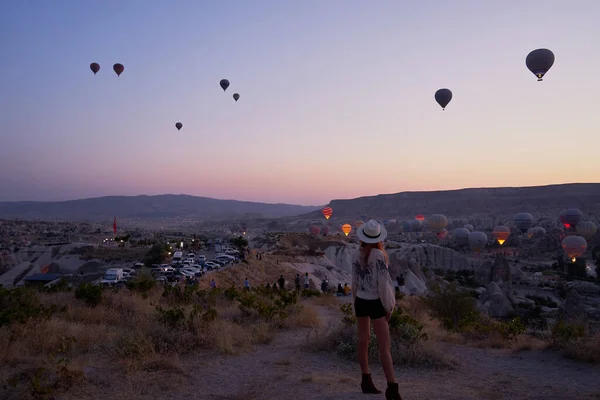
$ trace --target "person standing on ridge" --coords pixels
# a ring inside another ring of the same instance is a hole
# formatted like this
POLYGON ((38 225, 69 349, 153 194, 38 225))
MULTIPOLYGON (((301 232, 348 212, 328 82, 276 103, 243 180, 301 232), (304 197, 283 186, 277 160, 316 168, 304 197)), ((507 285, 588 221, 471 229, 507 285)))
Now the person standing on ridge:
POLYGON ((405 293, 405 279, 403 274, 399 275, 401 276, 397 276, 396 281, 397 287, 397 291, 403 294, 405 293))
POLYGON ((280 275, 280 277, 278 281, 280 289, 283 290, 285 286, 285 280, 283 276, 284 275, 280 275))
POLYGON ((304 282, 304 288, 305 290, 309 289, 310 285, 310 283, 308 273, 305 273, 304 282))
POLYGON ((375 394, 382 393, 375 386, 372 380, 368 360, 368 353, 371 328, 371 320, 378 344, 380 359, 388 384, 385 394, 386 400, 402 400, 396 380, 390 348, 390 335, 388 322, 395 307, 395 298, 393 285, 388 269, 389 259, 382 242, 387 236, 387 230, 375 220, 371 220, 357 228, 357 235, 360 242, 360 247, 354 258, 352 265, 352 292, 356 317, 358 322, 358 339, 357 352, 362 375, 361 389, 364 393, 375 394))
POLYGON ((250 283, 248 279, 249 278, 245 278, 244 282, 244 286, 245 290, 249 291, 250 289, 250 283))
POLYGON ((299 274, 297 274, 295 280, 295 289, 298 296, 300 293, 300 278, 299 274))

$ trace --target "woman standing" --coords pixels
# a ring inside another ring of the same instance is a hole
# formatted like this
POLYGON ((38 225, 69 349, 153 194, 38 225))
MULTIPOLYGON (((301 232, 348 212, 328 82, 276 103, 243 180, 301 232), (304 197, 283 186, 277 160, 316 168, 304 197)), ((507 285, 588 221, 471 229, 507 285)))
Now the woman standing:
POLYGON ((388 322, 395 306, 395 298, 393 285, 388 269, 388 257, 384 249, 383 242, 387 235, 386 229, 373 219, 357 228, 357 235, 360 241, 360 248, 353 262, 352 287, 355 311, 358 323, 358 357, 362 373, 361 389, 364 393, 377 394, 382 392, 375 387, 372 381, 368 363, 368 350, 370 338, 370 325, 372 321, 379 349, 381 362, 388 384, 385 394, 387 400, 401 400, 398 385, 396 381, 390 349, 390 338, 388 322))

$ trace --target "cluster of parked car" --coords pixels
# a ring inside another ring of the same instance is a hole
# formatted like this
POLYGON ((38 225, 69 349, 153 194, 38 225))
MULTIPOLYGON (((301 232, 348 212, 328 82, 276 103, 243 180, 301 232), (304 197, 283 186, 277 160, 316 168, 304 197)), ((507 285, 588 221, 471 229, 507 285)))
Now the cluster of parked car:
POLYGON ((177 282, 186 279, 191 279, 202 276, 206 272, 218 269, 226 265, 231 265, 240 262, 237 251, 233 250, 227 250, 227 252, 218 254, 213 260, 207 260, 205 255, 196 256, 193 252, 188 253, 184 260, 182 252, 175 252, 171 264, 154 265, 152 269, 152 273, 159 282, 177 282))

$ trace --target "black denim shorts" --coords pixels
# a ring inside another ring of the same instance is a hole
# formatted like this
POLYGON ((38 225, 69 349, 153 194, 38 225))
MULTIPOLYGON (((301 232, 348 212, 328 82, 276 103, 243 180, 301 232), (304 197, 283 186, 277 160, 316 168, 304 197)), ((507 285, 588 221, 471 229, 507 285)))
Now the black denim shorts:
POLYGON ((386 316, 386 312, 384 307, 380 299, 372 300, 367 300, 357 297, 354 304, 355 311, 356 317, 369 317, 372 319, 378 319, 386 316))

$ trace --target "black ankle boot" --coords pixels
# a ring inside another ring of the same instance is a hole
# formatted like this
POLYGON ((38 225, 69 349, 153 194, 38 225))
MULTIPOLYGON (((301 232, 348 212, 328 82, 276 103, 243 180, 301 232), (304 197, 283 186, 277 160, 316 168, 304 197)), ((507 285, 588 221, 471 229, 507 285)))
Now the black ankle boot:
POLYGON ((363 393, 370 394, 378 394, 382 393, 381 391, 377 389, 372 381, 371 376, 371 374, 362 374, 362 378, 361 387, 363 393))
POLYGON ((386 399, 387 400, 402 400, 402 399, 399 393, 399 388, 397 383, 389 383, 388 381, 388 386, 385 393, 386 399))

